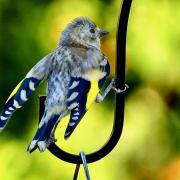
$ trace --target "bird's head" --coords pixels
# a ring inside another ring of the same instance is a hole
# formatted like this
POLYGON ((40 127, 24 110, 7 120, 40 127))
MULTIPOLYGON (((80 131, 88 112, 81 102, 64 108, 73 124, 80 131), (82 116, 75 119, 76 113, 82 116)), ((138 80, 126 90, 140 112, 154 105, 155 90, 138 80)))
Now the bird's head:
POLYGON ((81 46, 88 47, 92 46, 98 48, 99 50, 100 46, 100 38, 109 33, 108 32, 108 31, 100 29, 100 28, 96 26, 96 24, 87 18, 81 17, 73 20, 66 28, 63 32, 61 37, 60 44, 65 45, 81 46))

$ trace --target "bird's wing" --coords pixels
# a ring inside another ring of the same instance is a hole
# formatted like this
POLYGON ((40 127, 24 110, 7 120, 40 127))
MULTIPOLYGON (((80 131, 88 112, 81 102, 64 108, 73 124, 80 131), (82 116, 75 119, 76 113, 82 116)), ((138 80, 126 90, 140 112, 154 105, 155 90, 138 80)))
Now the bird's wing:
POLYGON ((103 62, 105 63, 101 65, 100 64, 100 69, 97 71, 88 72, 85 76, 81 77, 71 77, 71 79, 68 93, 67 104, 67 105, 70 111, 71 109, 70 119, 64 135, 65 139, 67 139, 72 133, 90 106, 95 100, 98 92, 99 92, 105 81, 107 76, 108 76, 110 71, 110 67, 108 62, 107 60, 103 62), (100 78, 97 77, 99 76, 100 78), (94 79, 92 78, 95 77, 94 79))
POLYGON ((67 138, 69 137, 82 118, 86 111, 86 108, 87 96, 91 86, 90 83, 90 81, 86 80, 81 77, 71 77, 69 89, 68 91, 67 102, 68 109, 71 111, 70 118, 64 137, 67 138))
POLYGON ((51 55, 49 55, 45 57, 40 61, 33 67, 22 81, 18 84, 9 97, 6 102, 3 110, 0 116, 0 131, 2 131, 5 127, 8 121, 14 112, 23 105, 23 103, 27 101, 29 96, 36 88, 44 78, 44 77, 48 75, 52 61, 51 55))

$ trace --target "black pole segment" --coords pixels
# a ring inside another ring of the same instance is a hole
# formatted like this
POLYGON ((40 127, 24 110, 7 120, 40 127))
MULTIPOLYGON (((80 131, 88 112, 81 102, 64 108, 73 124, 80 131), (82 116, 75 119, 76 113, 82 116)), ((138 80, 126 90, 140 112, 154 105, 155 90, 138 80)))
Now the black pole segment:
POLYGON ((77 180, 80 167, 80 164, 77 164, 75 170, 73 178, 73 180, 77 180))
MULTIPOLYGON (((122 5, 119 21, 118 27, 117 40, 117 46, 116 53, 117 51, 116 64, 116 87, 120 89, 124 89, 125 85, 125 73, 126 51, 126 37, 128 21, 132 0, 123 0, 122 5)), ((123 127, 124 117, 124 93, 119 93, 121 94, 116 94, 115 112, 114 123, 112 133, 110 138, 107 142, 102 148, 97 151, 90 154, 87 154, 86 157, 87 163, 91 163, 99 160, 104 157, 109 153, 111 152, 118 142, 121 136, 122 131, 123 127)), ((71 163, 78 164, 82 164, 82 160, 80 156, 66 152, 59 147, 54 143, 51 143, 51 144, 48 149, 54 155, 58 158, 64 161, 71 163)), ((41 97, 40 98, 40 112, 41 118, 44 111, 44 105, 45 97, 43 96, 41 97)))

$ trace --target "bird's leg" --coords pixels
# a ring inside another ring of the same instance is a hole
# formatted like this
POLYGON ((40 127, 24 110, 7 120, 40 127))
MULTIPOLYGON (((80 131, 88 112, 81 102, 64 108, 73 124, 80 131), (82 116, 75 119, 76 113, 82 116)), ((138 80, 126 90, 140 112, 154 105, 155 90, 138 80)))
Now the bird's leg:
POLYGON ((66 112, 65 112, 61 114, 58 120, 55 124, 51 132, 50 136, 50 140, 49 141, 50 143, 49 146, 53 141, 54 143, 57 142, 57 138, 55 138, 55 132, 60 121, 62 117, 64 117, 66 114, 66 112))
POLYGON ((102 94, 98 93, 96 97, 96 100, 94 100, 98 103, 102 102, 107 95, 111 90, 113 86, 113 85, 115 82, 115 78, 113 78, 110 83, 102 94))
POLYGON ((98 103, 102 102, 110 91, 113 90, 117 93, 122 93, 126 91, 129 87, 126 83, 125 86, 125 88, 123 90, 119 89, 118 90, 115 86, 115 78, 113 78, 110 83, 102 94, 98 93, 97 97, 96 95, 96 100, 94 100, 98 103))
POLYGON ((56 141, 57 143, 57 138, 55 138, 55 131, 58 125, 58 123, 56 123, 51 133, 50 137, 50 141, 55 143, 56 141))
POLYGON ((57 142, 57 139, 55 137, 54 132, 52 133, 51 134, 47 142, 47 147, 49 147, 51 143, 53 143, 57 142))
POLYGON ((59 119, 55 124, 52 130, 50 137, 50 141, 55 143, 56 141, 57 143, 57 138, 55 138, 55 132, 60 121, 61 117, 59 119))
POLYGON ((55 133, 51 134, 50 139, 51 142, 57 142, 57 137, 56 139, 54 134, 55 133))
POLYGON ((57 142, 57 140, 54 135, 55 134, 51 134, 49 139, 48 140, 47 147, 49 147, 51 143, 53 143, 57 142))

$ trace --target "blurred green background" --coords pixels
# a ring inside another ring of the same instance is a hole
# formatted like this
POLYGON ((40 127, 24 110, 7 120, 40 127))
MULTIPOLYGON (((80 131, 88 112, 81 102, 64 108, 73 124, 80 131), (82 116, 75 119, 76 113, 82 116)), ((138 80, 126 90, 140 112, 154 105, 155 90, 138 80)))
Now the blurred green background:
MULTIPOLYGON (((134 0, 132 6, 129 23, 127 42, 127 73, 126 80, 130 87, 126 95, 125 120, 123 133, 120 141, 112 153, 100 161, 89 165, 90 174, 93 180, 179 180, 180 178, 180 108, 180 62, 179 58, 180 46, 180 27, 179 23, 180 15, 180 1, 176 0, 134 0)), ((111 75, 114 75, 116 32, 117 23, 121 4, 121 0, 76 0, 72 1, 68 0, 0 0, 0 108, 2 109, 5 102, 9 94, 14 87, 26 74, 31 67, 39 60, 54 49, 57 45, 61 33, 67 24, 73 19, 79 16, 86 16, 93 20, 101 27, 111 32, 110 35, 102 40, 102 50, 108 57, 111 64, 111 75)), ((55 158, 47 151, 41 154, 37 151, 30 155, 26 151, 27 148, 36 130, 38 122, 38 96, 45 93, 45 87, 46 83, 43 83, 31 97, 24 107, 15 113, 5 130, 0 135, 0 179, 3 180, 60 180, 71 180, 73 176, 75 166, 64 162, 55 158)), ((87 114, 71 138, 67 142, 63 138, 64 131, 67 123, 67 118, 61 122, 56 133, 59 143, 64 149, 77 154, 82 148, 87 153, 92 152, 100 147, 107 141, 112 129, 113 119, 114 101, 113 94, 110 94, 105 101, 100 105, 94 105, 87 114)), ((78 179, 85 179, 82 167, 78 179)))

